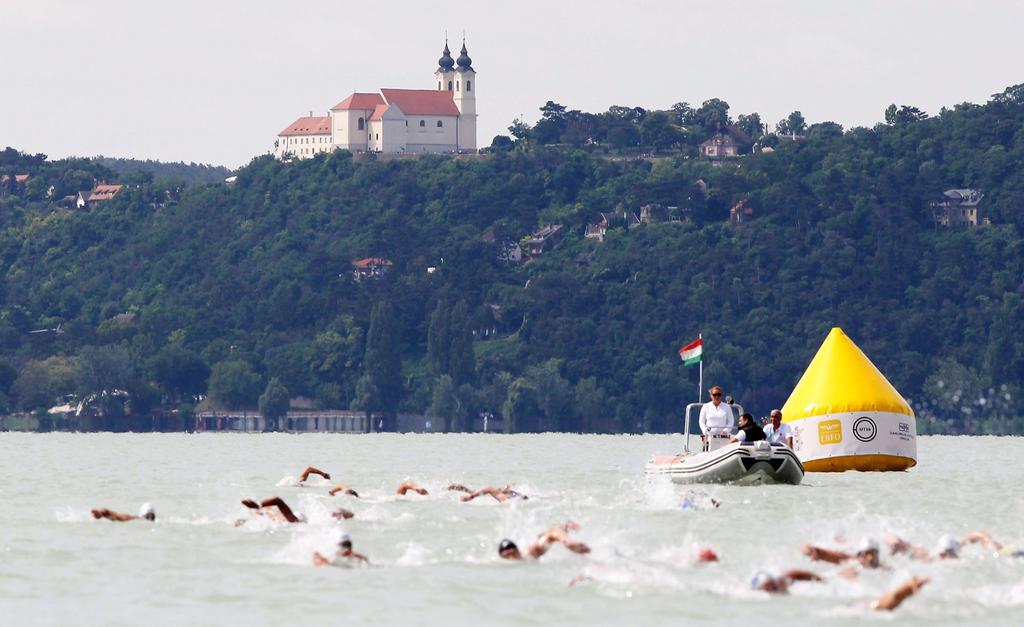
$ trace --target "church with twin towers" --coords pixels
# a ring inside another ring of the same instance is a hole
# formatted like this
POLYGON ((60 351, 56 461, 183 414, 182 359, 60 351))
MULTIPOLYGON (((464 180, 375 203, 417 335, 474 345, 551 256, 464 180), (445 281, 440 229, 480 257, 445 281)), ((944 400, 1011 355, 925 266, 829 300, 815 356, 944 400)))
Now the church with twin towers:
POLYGON ((355 153, 363 152, 400 154, 477 152, 476 75, 464 41, 458 58, 453 58, 446 41, 430 89, 408 89, 382 88, 375 92, 355 92, 330 109, 327 116, 306 116, 298 119, 278 134, 274 153, 277 158, 307 158, 337 149, 345 149, 355 153))

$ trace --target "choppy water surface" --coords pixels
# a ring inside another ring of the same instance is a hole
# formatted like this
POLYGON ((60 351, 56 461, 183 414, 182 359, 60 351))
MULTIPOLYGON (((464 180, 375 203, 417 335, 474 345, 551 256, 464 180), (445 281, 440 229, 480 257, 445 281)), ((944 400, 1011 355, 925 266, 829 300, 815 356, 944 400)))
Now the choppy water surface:
POLYGON ((650 453, 678 451, 680 438, 663 436, 481 435, 9 434, 0 434, 0 482, 5 506, 0 531, 0 621, 4 624, 246 624, 250 625, 370 623, 395 624, 665 624, 696 620, 730 624, 850 624, 896 620, 901 624, 1020 624, 1024 619, 1024 559, 998 557, 977 547, 966 549, 962 560, 927 563, 885 555, 890 569, 849 581, 834 576, 836 567, 808 562, 797 550, 802 541, 847 548, 864 536, 893 531, 930 549, 941 534, 986 529, 1003 542, 1024 545, 1023 439, 1017 438, 926 437, 920 440, 920 465, 907 473, 808 474, 802 486, 684 488, 643 478, 643 465, 650 453), (541 530, 571 518, 583 525, 578 537, 594 549, 587 557, 556 547, 538 563, 508 563, 497 558, 496 543, 508 536, 524 546, 541 530), (279 495, 310 519, 307 525, 232 524, 246 513, 239 500, 279 495), (788 597, 749 591, 749 579, 758 570, 778 571, 796 566, 830 576, 826 584, 797 584, 788 597), (487 497, 466 505, 441 488, 451 481, 475 486, 512 484, 531 496, 527 502, 500 505, 487 497), (344 528, 372 562, 371 568, 313 568, 312 551, 329 552, 344 528), (934 580, 892 616, 871 612, 869 601, 914 573, 934 580), (299 488, 289 479, 310 463, 357 489, 363 498, 330 497, 320 477, 299 488), (93 521, 88 512, 94 506, 135 513, 144 500, 155 503, 157 523, 93 521), (410 477, 431 490, 430 496, 396 497, 393 487, 410 477), (720 509, 681 509, 680 503, 693 492, 722 501, 720 509), (722 558, 718 564, 694 565, 696 547, 712 546, 722 558), (357 515, 343 524, 332 520, 328 512, 344 505, 357 515), (581 573, 590 579, 570 588, 567 583, 581 573))

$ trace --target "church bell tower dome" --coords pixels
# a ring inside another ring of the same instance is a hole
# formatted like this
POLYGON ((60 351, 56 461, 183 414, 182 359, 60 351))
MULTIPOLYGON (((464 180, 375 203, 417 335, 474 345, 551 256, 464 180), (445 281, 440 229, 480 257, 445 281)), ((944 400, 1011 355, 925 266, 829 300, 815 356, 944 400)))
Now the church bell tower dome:
POLYGON ((452 57, 446 40, 442 56, 438 61, 439 66, 438 71, 443 72, 447 72, 452 71, 455 64, 455 61, 452 57))
POLYGON ((473 71, 472 64, 472 59, 468 55, 464 40, 457 63, 459 71, 473 71))

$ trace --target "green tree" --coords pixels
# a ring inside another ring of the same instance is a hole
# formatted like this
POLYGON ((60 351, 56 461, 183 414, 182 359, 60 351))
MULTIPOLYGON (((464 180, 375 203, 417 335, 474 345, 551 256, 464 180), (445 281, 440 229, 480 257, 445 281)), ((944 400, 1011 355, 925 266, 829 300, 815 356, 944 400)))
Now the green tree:
POLYGON ((46 409, 60 401, 63 396, 73 393, 77 387, 80 374, 80 367, 76 359, 60 355, 55 355, 42 360, 31 360, 23 366, 11 387, 11 392, 17 400, 18 406, 25 410, 46 409))
POLYGON ((263 393, 259 398, 259 410, 262 417, 269 422, 276 425, 280 419, 286 416, 290 405, 290 394, 286 387, 276 377, 270 379, 263 393))
POLYGON ((146 370, 162 392, 168 396, 173 403, 181 402, 183 396, 195 397, 204 393, 210 374, 210 368, 198 353, 188 349, 178 343, 172 343, 163 347, 147 361, 146 370))
POLYGON ((365 387, 365 391, 376 390, 376 394, 367 394, 362 410, 370 412, 383 412, 384 431, 393 431, 396 427, 396 412, 403 395, 403 385, 401 375, 401 360, 397 341, 399 330, 393 307, 389 301, 377 301, 372 310, 366 344, 366 352, 364 360, 364 374, 372 385, 365 387))
POLYGON ((223 409, 235 409, 250 408, 257 404, 260 387, 260 378, 247 363, 239 360, 229 360, 220 362, 214 365, 209 380, 209 397, 214 404, 223 409))
POLYGON ((437 376, 451 373, 452 330, 451 323, 451 308, 446 299, 440 298, 437 302, 429 321, 427 340, 427 356, 432 373, 437 376))
POLYGON ((449 326, 450 340, 450 347, 449 352, 450 358, 449 371, 456 386, 474 382, 476 368, 472 330, 469 323, 468 307, 465 301, 460 299, 452 309, 449 326))
POLYGON ((505 433, 515 433, 525 431, 537 431, 537 416, 538 410, 534 388, 527 379, 520 377, 511 382, 507 389, 507 395, 503 407, 503 423, 505 433))

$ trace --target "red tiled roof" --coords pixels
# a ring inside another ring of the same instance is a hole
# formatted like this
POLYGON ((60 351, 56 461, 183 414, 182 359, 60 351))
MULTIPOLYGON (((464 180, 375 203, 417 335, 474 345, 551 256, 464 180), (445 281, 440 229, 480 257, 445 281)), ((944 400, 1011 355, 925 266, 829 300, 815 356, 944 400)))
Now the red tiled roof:
POLYGON ((373 266, 392 266, 393 262, 385 258, 373 257, 362 259, 352 262, 352 265, 357 268, 363 268, 373 266))
MULTIPOLYGON (((25 183, 31 176, 28 174, 15 174, 14 177, 16 183, 19 184, 25 183)), ((0 181, 5 182, 11 179, 9 175, 3 175, 0 181)))
POLYGON ((92 190, 85 199, 91 203, 98 203, 99 201, 110 200, 119 194, 117 193, 124 189, 124 185, 120 185, 104 183, 98 183, 92 190))
POLYGON ((389 105, 383 104, 378 104, 369 118, 370 121, 382 120, 383 114, 389 109, 389 105))
POLYGON ((331 110, 348 110, 352 109, 359 110, 372 110, 379 104, 386 104, 384 99, 379 93, 362 93, 356 92, 333 107, 331 110))
POLYGON ((380 90, 387 103, 395 103, 407 115, 424 115, 459 116, 459 111, 454 102, 452 92, 435 90, 383 89, 380 90))
POLYGON ((279 133, 279 136, 296 136, 307 135, 330 134, 331 130, 331 124, 330 117, 319 117, 315 116, 311 117, 301 117, 279 133))

